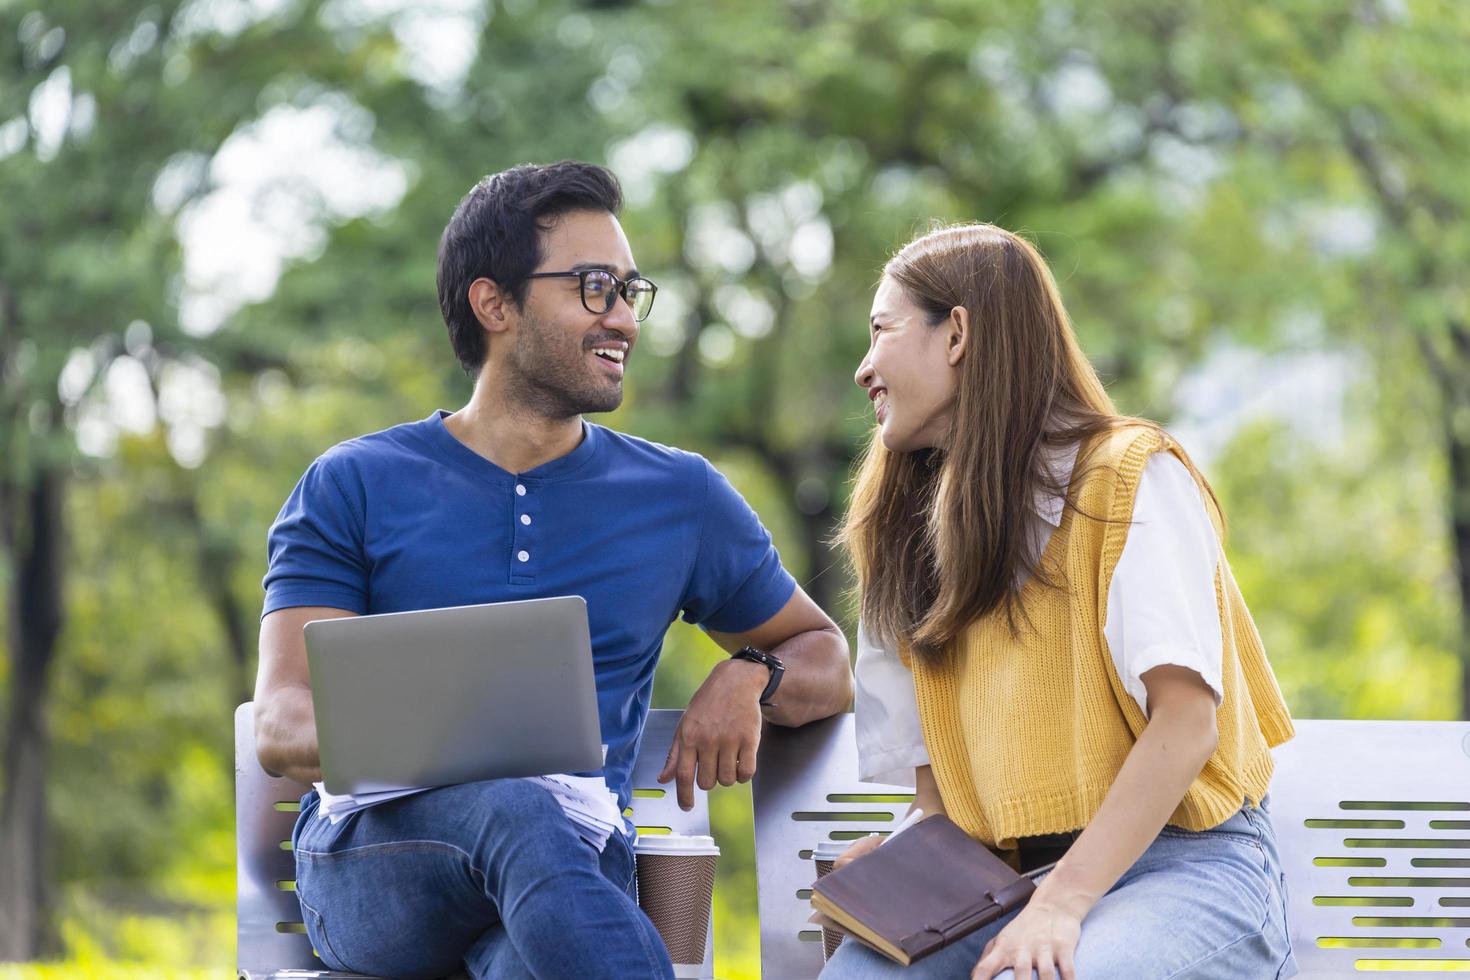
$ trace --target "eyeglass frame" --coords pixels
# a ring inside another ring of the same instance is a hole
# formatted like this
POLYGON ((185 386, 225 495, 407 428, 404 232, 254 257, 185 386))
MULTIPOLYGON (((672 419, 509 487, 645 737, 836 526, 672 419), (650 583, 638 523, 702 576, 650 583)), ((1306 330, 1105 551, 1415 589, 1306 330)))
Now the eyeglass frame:
POLYGON ((612 310, 618 297, 622 297, 632 312, 633 304, 626 294, 627 287, 634 281, 641 281, 647 283, 651 291, 648 309, 641 318, 635 315, 635 322, 643 322, 651 312, 652 306, 658 289, 658 285, 640 274, 625 280, 609 270, 600 268, 575 271, 547 272, 530 273, 526 275, 526 279, 543 278, 568 277, 576 276, 579 280, 579 298, 585 310, 595 315, 604 315, 612 310), (616 285, 614 290, 609 294, 610 298, 604 310, 595 310, 588 303, 586 292, 586 277, 591 274, 598 274, 610 277, 616 285))

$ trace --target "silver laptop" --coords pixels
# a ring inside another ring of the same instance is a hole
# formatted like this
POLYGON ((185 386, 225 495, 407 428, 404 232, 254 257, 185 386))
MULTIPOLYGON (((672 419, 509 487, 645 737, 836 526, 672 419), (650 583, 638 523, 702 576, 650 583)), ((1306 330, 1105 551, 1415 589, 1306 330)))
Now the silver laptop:
POLYGON ((333 794, 360 794, 405 788, 447 785, 484 779, 598 770, 603 763, 586 602, 578 595, 531 600, 313 621, 304 627, 324 786, 333 794))

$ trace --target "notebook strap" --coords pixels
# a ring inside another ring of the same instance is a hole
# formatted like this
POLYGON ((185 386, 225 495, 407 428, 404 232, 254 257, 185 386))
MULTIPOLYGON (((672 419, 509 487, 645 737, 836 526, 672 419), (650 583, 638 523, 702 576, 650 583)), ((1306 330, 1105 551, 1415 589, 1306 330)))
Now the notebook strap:
POLYGON ((1024 902, 1035 889, 1035 884, 1031 879, 1023 877, 997 892, 986 894, 1004 909, 1008 910, 1017 906, 1024 902))
MULTIPOLYGON (((938 924, 926 924, 918 935, 931 933, 940 936, 942 947, 966 935, 975 928, 1003 915, 1023 902, 1034 890, 1034 885, 1028 878, 1022 878, 996 892, 984 892, 985 904, 965 910, 938 924)), ((910 944, 906 942, 899 944, 907 950, 910 944)))

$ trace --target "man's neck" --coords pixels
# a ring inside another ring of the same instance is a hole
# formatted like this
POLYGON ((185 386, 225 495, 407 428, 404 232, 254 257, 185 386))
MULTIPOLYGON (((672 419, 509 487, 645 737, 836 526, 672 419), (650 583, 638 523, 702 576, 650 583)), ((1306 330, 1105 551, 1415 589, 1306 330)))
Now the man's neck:
POLYGON ((445 428, 459 441, 479 455, 511 473, 523 473, 570 453, 582 442, 583 434, 581 416, 564 419, 549 419, 505 398, 503 388, 487 383, 482 375, 469 402, 460 410, 444 419, 445 428))

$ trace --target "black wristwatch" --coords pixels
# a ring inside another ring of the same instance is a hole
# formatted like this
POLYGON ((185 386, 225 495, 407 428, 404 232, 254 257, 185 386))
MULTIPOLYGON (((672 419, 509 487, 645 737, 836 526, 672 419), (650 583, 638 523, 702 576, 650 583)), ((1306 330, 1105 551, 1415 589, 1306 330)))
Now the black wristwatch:
POLYGON ((747 645, 731 655, 732 659, 740 659, 763 665, 770 670, 770 678, 759 699, 759 704, 763 707, 773 707, 778 706, 771 699, 777 689, 785 671, 784 663, 775 655, 747 645))

